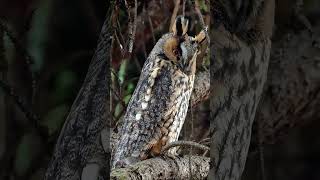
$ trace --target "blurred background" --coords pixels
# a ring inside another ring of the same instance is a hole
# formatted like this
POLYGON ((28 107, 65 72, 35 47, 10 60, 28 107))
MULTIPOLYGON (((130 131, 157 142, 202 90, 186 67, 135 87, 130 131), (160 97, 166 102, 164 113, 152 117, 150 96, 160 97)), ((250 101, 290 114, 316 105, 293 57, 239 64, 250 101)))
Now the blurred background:
MULTIPOLYGON (((92 56, 96 47, 97 40, 109 3, 101 0, 0 0, 0 7, 0 142, 0 179, 30 179, 34 180, 42 179, 51 157, 53 149, 61 128, 86 74, 92 56), (7 27, 6 33, 2 30, 7 27)), ((173 0, 149 0, 138 6, 138 17, 136 38, 132 55, 125 53, 128 36, 127 28, 128 14, 123 6, 119 12, 119 21, 116 28, 112 54, 112 84, 111 101, 113 125, 117 129, 117 124, 123 113, 138 80, 141 68, 148 54, 159 37, 169 30, 170 19, 175 5, 173 0)), ((295 128, 273 145, 263 145, 265 179, 320 179, 319 153, 320 149, 320 138, 317 134, 320 127, 320 122, 315 119, 301 127, 295 128)), ((203 102, 192 110, 193 114, 189 116, 180 138, 205 142, 209 134, 209 107, 208 102, 203 102)), ((298 33, 306 28, 290 20, 291 18, 293 3, 288 0, 277 2, 276 24, 274 42, 288 32, 298 33)), ((259 153, 249 154, 243 179, 263 179, 259 153)), ((320 2, 316 0, 306 0, 302 10, 313 25, 320 25, 320 2)), ((185 13, 191 20, 191 35, 199 32, 201 26, 190 0, 185 3, 185 13)), ((199 0, 199 6, 206 23, 210 23, 207 0, 199 0)), ((203 62, 199 63, 198 69, 204 70, 208 64, 209 59, 205 57, 203 62)))

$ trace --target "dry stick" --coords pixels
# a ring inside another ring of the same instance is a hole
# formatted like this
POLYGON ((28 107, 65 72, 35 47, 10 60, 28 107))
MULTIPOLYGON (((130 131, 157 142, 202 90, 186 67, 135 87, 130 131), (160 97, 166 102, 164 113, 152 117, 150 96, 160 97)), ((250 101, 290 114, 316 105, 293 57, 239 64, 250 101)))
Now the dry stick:
MULTIPOLYGON (((190 105, 191 119, 191 133, 190 137, 191 141, 193 138, 194 128, 194 123, 193 125, 194 121, 193 114, 193 109, 192 105, 191 105, 190 105)), ((189 157, 189 163, 190 169, 189 167, 191 177, 190 178, 192 177, 191 161, 191 160, 189 157)), ((193 146, 191 146, 190 149, 190 154, 194 153, 193 152, 193 146)), ((190 97, 190 104, 191 104, 191 101, 192 97, 190 97)))
POLYGON ((18 95, 16 93, 13 88, 8 85, 4 82, 0 80, 0 88, 2 88, 5 93, 13 98, 14 101, 22 112, 24 113, 27 119, 32 125, 42 138, 46 139, 48 135, 47 132, 47 131, 44 127, 39 125, 38 120, 39 122, 39 117, 29 110, 23 102, 22 98, 18 95))
POLYGON ((183 16, 184 17, 185 17, 185 13, 186 1, 188 0, 183 0, 182 12, 183 16))
MULTIPOLYGON (((117 31, 119 31, 120 40, 122 40, 119 42, 122 42, 123 45, 125 41, 123 36, 121 32, 121 28, 119 20, 117 18, 117 31)), ((125 46, 124 48, 126 48, 125 46)))
POLYGON ((114 34, 115 38, 117 41, 117 42, 119 45, 121 52, 122 57, 126 56, 125 55, 125 51, 127 50, 125 50, 123 45, 121 43, 119 38, 117 34, 117 30, 115 30, 114 34))
POLYGON ((32 103, 31 103, 32 105, 35 99, 35 95, 36 85, 35 74, 32 70, 31 65, 34 64, 34 60, 32 59, 31 55, 29 55, 27 51, 21 44, 18 40, 13 34, 13 32, 9 30, 9 29, 6 25, 1 19, 0 22, 0 27, 7 35, 12 42, 17 52, 23 56, 26 61, 26 63, 31 74, 31 78, 32 82, 31 86, 32 90, 32 103))
POLYGON ((134 41, 135 41, 136 28, 137 24, 137 0, 134 1, 134 16, 132 20, 131 12, 131 8, 127 1, 127 0, 125 1, 125 5, 126 5, 129 17, 129 26, 128 24, 129 32, 129 47, 128 49, 130 54, 132 53, 134 41))
POLYGON ((304 0, 296 0, 294 8, 294 13, 295 15, 298 19, 309 31, 309 32, 313 32, 313 28, 310 22, 303 12, 302 13, 303 8, 304 0))
POLYGON ((196 142, 190 141, 177 141, 173 142, 167 145, 162 149, 161 154, 163 154, 170 149, 174 147, 181 146, 191 146, 199 149, 205 151, 210 151, 210 148, 204 145, 200 144, 196 142))
POLYGON ((148 21, 152 35, 153 44, 157 43, 156 42, 156 39, 154 34, 154 30, 151 18, 147 10, 146 12, 146 16, 147 14, 148 21))
POLYGON ((206 38, 209 46, 210 43, 210 38, 208 32, 208 26, 205 24, 204 19, 201 12, 199 5, 199 0, 195 0, 195 10, 199 18, 200 22, 202 26, 205 31, 206 38))
POLYGON ((177 16, 180 5, 180 0, 176 0, 175 6, 171 17, 170 26, 169 31, 172 31, 172 27, 174 23, 177 16))

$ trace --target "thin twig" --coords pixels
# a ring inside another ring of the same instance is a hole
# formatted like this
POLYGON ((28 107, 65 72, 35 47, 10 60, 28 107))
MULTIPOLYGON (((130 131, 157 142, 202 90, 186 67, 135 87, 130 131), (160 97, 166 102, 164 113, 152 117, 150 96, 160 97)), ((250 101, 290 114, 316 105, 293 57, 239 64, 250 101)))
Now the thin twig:
MULTIPOLYGON (((121 26, 119 21, 117 18, 117 30, 119 33, 120 39, 121 41, 119 42, 122 42, 123 45, 125 41, 123 36, 121 32, 121 26)), ((125 48, 126 48, 126 47, 125 46, 125 48)))
POLYGON ((146 12, 146 16, 147 14, 148 21, 150 28, 150 29, 152 36, 153 44, 157 43, 156 42, 156 39, 154 34, 154 30, 151 18, 147 10, 145 10, 146 12))
POLYGON ((133 46, 134 44, 136 31, 137 23, 137 11, 138 5, 137 0, 134 1, 133 20, 132 17, 131 12, 131 8, 127 1, 127 0, 125 2, 125 4, 126 4, 129 17, 129 23, 128 27, 129 31, 129 46, 128 50, 130 54, 131 54, 133 50, 133 46))
MULTIPOLYGON (((191 132, 190 139, 193 140, 194 129, 194 125, 193 121, 194 123, 193 109, 192 105, 191 105, 190 105, 191 121, 191 132)), ((190 169, 189 169, 191 177, 190 178, 192 177, 191 161, 189 158, 189 163, 190 169)), ((190 154, 194 153, 193 152, 193 146, 190 146, 190 154)), ((191 102, 192 97, 190 97, 189 105, 190 104, 191 104, 192 100, 191 102)))
POLYGON ((28 120, 41 136, 42 137, 45 139, 46 139, 48 135, 47 133, 47 129, 39 124, 39 117, 36 115, 29 109, 27 107, 20 96, 16 94, 15 90, 4 82, 0 80, 0 87, 7 95, 11 96, 16 104, 19 108, 25 115, 28 120))
POLYGON ((183 17, 185 17, 185 13, 186 1, 188 0, 183 0, 182 13, 183 17))
POLYGON ((206 38, 209 46, 210 42, 210 38, 208 32, 208 27, 205 23, 203 16, 201 12, 199 4, 199 0, 195 0, 195 10, 198 16, 203 29, 205 30, 206 38))
POLYGON ((31 103, 32 105, 35 99, 36 89, 36 83, 35 76, 36 76, 32 69, 31 65, 34 64, 34 61, 30 54, 27 51, 22 45, 16 37, 14 36, 12 31, 10 31, 6 24, 1 20, 0 21, 0 29, 2 29, 7 35, 12 42, 17 52, 23 56, 27 65, 28 68, 31 75, 31 79, 32 97, 32 103, 31 103))
POLYGON ((114 34, 115 38, 117 41, 118 45, 119 45, 122 56, 123 58, 125 55, 125 51, 124 47, 120 41, 120 40, 117 34, 117 30, 115 30, 114 34))
POLYGON ((175 3, 175 5, 171 18, 169 31, 172 31, 172 27, 174 23, 178 13, 180 5, 180 0, 176 0, 175 3))
POLYGON ((294 8, 294 14, 298 20, 299 21, 312 33, 313 32, 313 28, 310 22, 306 16, 302 11, 303 11, 304 0, 296 0, 294 8))
POLYGON ((196 148, 200 149, 204 151, 210 151, 210 148, 204 145, 200 144, 196 142, 190 141, 176 141, 174 142, 173 142, 167 145, 162 149, 161 154, 165 153, 165 152, 174 147, 181 146, 192 146, 196 148))
POLYGON ((205 138, 199 141, 201 142, 198 143, 203 144, 210 143, 211 138, 210 140, 210 138, 205 138))

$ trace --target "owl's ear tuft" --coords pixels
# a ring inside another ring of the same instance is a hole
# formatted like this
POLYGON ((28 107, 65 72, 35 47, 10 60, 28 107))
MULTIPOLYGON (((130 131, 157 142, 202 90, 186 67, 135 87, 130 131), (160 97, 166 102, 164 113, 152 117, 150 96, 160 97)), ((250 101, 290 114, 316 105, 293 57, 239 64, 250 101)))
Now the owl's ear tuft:
POLYGON ((177 16, 177 17, 172 27, 172 32, 173 30, 174 35, 180 36, 184 36, 187 33, 188 29, 189 21, 186 17, 182 16, 177 16))
POLYGON ((196 43, 201 44, 206 38, 205 30, 202 30, 199 34, 192 38, 193 43, 194 42, 198 42, 196 43))

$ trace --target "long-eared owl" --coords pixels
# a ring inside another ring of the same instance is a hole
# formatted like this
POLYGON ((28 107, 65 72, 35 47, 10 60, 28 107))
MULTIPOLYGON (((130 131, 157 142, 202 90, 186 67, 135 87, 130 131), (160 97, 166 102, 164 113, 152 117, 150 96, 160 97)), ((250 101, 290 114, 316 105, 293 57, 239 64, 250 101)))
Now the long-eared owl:
POLYGON ((177 141, 180 132, 188 110, 189 100, 193 89, 196 67, 196 62, 197 56, 200 52, 200 46, 205 40, 205 32, 201 31, 197 36, 192 37, 187 34, 189 21, 182 16, 178 16, 172 28, 173 32, 163 35, 158 41, 149 55, 143 66, 138 83, 126 110, 123 123, 119 133, 121 137, 117 143, 113 158, 113 167, 117 166, 122 166, 160 154, 162 147, 171 142, 177 141))

